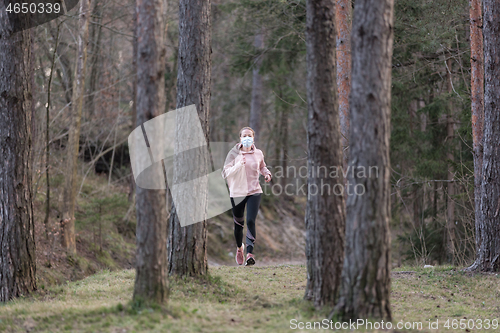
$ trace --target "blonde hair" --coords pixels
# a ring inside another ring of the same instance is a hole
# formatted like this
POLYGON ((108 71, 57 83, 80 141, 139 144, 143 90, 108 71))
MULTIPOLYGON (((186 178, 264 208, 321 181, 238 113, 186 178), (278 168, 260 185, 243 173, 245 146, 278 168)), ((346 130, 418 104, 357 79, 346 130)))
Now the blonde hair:
POLYGON ((250 130, 252 133, 253 137, 255 137, 255 131, 250 127, 244 127, 240 130, 239 135, 241 138, 242 131, 246 129, 250 130))

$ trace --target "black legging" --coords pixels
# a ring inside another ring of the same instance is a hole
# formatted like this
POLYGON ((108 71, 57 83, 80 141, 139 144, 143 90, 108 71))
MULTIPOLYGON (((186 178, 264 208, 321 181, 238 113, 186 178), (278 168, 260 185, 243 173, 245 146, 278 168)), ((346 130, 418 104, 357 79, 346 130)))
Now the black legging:
POLYGON ((245 204, 247 207, 247 224, 246 245, 247 253, 253 253, 254 245, 256 236, 255 227, 255 221, 257 216, 261 198, 261 193, 256 193, 258 194, 249 195, 244 198, 241 202, 236 205, 232 197, 231 198, 234 226, 234 234, 237 246, 238 247, 242 247, 243 236, 244 216, 245 204))

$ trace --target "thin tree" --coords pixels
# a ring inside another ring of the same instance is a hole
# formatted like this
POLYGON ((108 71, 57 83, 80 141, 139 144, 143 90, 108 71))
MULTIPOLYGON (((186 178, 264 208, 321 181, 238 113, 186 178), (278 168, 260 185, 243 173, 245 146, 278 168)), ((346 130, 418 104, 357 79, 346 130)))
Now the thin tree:
POLYGON ((357 0, 354 9, 352 35, 352 80, 350 104, 350 156, 348 178, 348 196, 346 204, 347 215, 346 224, 346 245, 342 276, 341 296, 334 312, 343 320, 372 317, 387 320, 391 320, 390 298, 390 232, 389 228, 390 212, 390 167, 389 152, 391 97, 391 63, 393 40, 393 0, 357 0))
MULTIPOLYGON (((177 109, 195 104, 207 144, 209 142, 209 133, 208 122, 210 101, 211 61, 211 0, 179 0, 179 42, 177 88, 177 109)), ((168 245, 169 259, 169 274, 198 276, 206 274, 208 269, 207 260, 207 235, 206 220, 182 227, 173 201, 169 221, 170 228, 168 245)), ((177 158, 175 163, 179 163, 185 175, 189 174, 191 165, 207 165, 206 154, 201 153, 193 157, 198 160, 182 161, 181 157, 177 158)), ((193 193, 180 193, 188 201, 200 194, 193 193)), ((182 114, 176 120, 181 123, 182 114)))
MULTIPOLYGON (((133 32, 132 47, 133 51, 132 64, 132 69, 133 73, 137 73, 137 13, 134 7, 133 10, 132 20, 133 32)), ((133 80, 132 85, 132 99, 133 101, 131 109, 131 119, 132 117, 131 126, 131 130, 134 130, 136 126, 137 112, 136 102, 137 100, 137 80, 133 80)), ((132 174, 128 177, 129 185, 129 191, 128 200, 131 204, 129 211, 135 204, 134 200, 135 188, 134 176, 132 174)), ((168 188, 167 190, 167 197, 168 195, 168 188)), ((167 99, 167 96, 164 98, 167 99)), ((166 207, 169 208, 169 206, 166 207)))
MULTIPOLYGON (((258 139, 259 139, 261 119, 262 107, 263 92, 263 88, 262 75, 260 74, 260 70, 262 63, 262 55, 263 54, 258 54, 255 60, 253 69, 252 70, 252 84, 251 103, 250 116, 249 123, 251 128, 256 132, 254 140, 257 144, 259 143, 258 139)), ((261 53, 264 45, 264 33, 263 28, 260 28, 254 38, 254 47, 261 53)))
POLYGON ((50 134, 49 130, 50 122, 50 113, 49 113, 51 105, 51 85, 53 77, 55 64, 56 60, 56 55, 59 41, 60 25, 61 24, 57 24, 57 29, 55 45, 52 57, 50 73, 48 81, 47 90, 46 116, 45 133, 46 144, 45 145, 45 160, 46 182, 46 206, 44 222, 46 239, 48 239, 50 227, 49 228, 50 206, 50 143, 50 134))
POLYGON ((498 103, 500 96, 500 73, 498 69, 500 65, 500 5, 498 1, 488 0, 483 0, 484 65, 484 115, 483 160, 481 174, 481 185, 479 215, 479 219, 476 218, 476 236, 477 246, 476 260, 470 269, 481 271, 491 271, 496 272, 500 271, 500 156, 500 107, 498 103))
MULTIPOLYGON (((167 234, 168 230, 166 206, 165 205, 166 193, 164 189, 158 190, 146 189, 136 186, 136 213, 137 217, 136 238, 136 274, 133 298, 136 302, 163 304, 167 299, 168 288, 167 273, 167 234)), ((165 81, 166 35, 165 15, 167 5, 165 0, 136 0, 137 38, 137 64, 136 125, 141 126, 147 121, 162 114, 165 107, 165 81)), ((152 142, 146 141, 149 147, 152 142)))
POLYGON ((305 218, 306 230, 307 285, 304 298, 313 302, 316 307, 327 305, 333 306, 338 291, 344 254, 345 208, 342 177, 329 177, 330 166, 342 166, 341 142, 337 97, 335 47, 336 42, 335 19, 335 2, 330 0, 308 0, 306 6, 306 51, 307 73, 308 135, 308 194, 305 218))
MULTIPOLYGON (((26 30, 14 34, 6 13, 6 3, 2 2, 0 6, 0 51, 0 182, 0 303, 36 290, 35 232, 33 215, 32 172, 32 120, 33 116, 32 99, 32 31, 26 30)), ((18 15, 19 20, 27 19, 27 16, 18 15)))
MULTIPOLYGON (((447 194, 446 231, 445 235, 446 253, 447 258, 454 266, 456 253, 455 246, 456 239, 455 230, 455 199, 454 197, 455 193, 454 174, 453 166, 449 164, 447 172, 447 180, 449 181, 447 185, 447 194)), ((450 97, 447 113, 447 141, 450 143, 448 149, 447 158, 452 164, 454 161, 454 155, 453 151, 454 147, 453 143, 455 134, 455 126, 453 102, 450 97)), ((452 60, 451 57, 445 60, 445 64, 447 87, 447 91, 450 96, 453 88, 451 71, 452 67, 452 60)))
POLYGON ((80 133, 84 93, 85 91, 85 75, 87 55, 87 47, 89 35, 89 23, 91 14, 90 9, 90 0, 81 0, 79 10, 77 45, 77 55, 73 85, 70 112, 70 126, 68 136, 68 144, 66 154, 66 159, 65 182, 62 201, 61 239, 61 243, 68 253, 74 255, 76 254, 75 228, 75 214, 77 183, 77 173, 80 133))
POLYGON ((351 0, 336 0, 336 16, 335 14, 337 33, 336 47, 337 63, 337 75, 338 97, 340 124, 340 128, 342 135, 342 145, 344 162, 343 167, 347 168, 348 156, 347 152, 349 131, 349 99, 351 84, 351 36, 352 14, 352 4, 351 0))
POLYGON ((89 28, 91 32, 88 33, 90 34, 89 41, 91 46, 90 49, 90 75, 88 87, 88 92, 86 102, 87 116, 89 120, 92 120, 95 110, 95 93, 98 82, 100 67, 100 57, 102 38, 103 5, 100 0, 95 0, 92 12, 92 17, 95 21, 89 28))

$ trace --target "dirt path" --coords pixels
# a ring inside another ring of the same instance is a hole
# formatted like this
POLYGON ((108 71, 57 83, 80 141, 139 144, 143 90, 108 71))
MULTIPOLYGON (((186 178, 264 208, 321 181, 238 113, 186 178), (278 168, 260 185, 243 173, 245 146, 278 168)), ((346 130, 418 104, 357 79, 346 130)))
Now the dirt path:
MULTIPOLYGON (((276 266, 279 265, 306 265, 306 260, 281 260, 277 259, 271 260, 264 259, 262 260, 256 260, 256 262, 255 266, 258 267, 276 266)), ((209 267, 215 267, 224 266, 235 267, 240 266, 235 263, 237 262, 220 263, 212 260, 208 260, 208 263, 209 267)), ((241 266, 244 267, 244 265, 241 266)))

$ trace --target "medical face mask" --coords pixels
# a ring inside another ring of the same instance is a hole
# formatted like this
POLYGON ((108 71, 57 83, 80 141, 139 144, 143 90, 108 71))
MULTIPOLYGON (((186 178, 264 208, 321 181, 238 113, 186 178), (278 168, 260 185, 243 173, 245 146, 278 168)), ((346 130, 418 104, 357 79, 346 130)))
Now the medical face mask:
POLYGON ((241 139, 241 144, 242 142, 243 146, 247 148, 252 146, 253 142, 253 138, 251 137, 245 137, 241 139))

